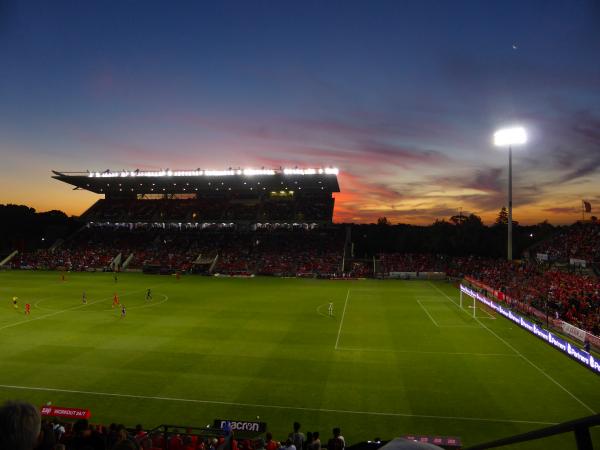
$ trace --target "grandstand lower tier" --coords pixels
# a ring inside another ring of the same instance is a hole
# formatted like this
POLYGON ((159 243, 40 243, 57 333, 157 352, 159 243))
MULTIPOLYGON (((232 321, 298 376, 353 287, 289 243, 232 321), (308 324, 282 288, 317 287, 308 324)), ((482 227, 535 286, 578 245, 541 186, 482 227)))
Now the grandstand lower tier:
POLYGON ((563 270, 548 264, 533 261, 509 262, 504 260, 474 257, 450 257, 442 255, 422 254, 378 253, 370 259, 354 258, 344 229, 340 227, 320 228, 293 227, 289 228, 257 228, 253 230, 241 231, 234 227, 216 228, 202 228, 163 224, 155 226, 111 225, 96 226, 88 225, 57 247, 14 255, 6 266, 16 269, 42 269, 76 271, 141 271, 160 274, 183 273, 229 276, 250 276, 259 275, 289 277, 350 278, 418 278, 433 273, 453 277, 469 276, 498 292, 509 301, 514 300, 548 314, 552 318, 564 320, 597 335, 600 334, 600 282, 596 276, 577 270, 563 270))

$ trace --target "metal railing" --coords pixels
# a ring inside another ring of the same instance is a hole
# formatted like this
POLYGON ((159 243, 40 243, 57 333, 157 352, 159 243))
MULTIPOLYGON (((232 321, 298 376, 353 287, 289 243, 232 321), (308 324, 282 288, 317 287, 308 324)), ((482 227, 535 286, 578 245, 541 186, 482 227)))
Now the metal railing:
POLYGON ((590 416, 540 429, 517 435, 508 437, 485 443, 479 444, 465 448, 464 450, 483 450, 505 446, 523 442, 535 440, 566 433, 574 432, 577 450, 593 450, 593 445, 589 429, 592 427, 600 425, 600 414, 590 416))

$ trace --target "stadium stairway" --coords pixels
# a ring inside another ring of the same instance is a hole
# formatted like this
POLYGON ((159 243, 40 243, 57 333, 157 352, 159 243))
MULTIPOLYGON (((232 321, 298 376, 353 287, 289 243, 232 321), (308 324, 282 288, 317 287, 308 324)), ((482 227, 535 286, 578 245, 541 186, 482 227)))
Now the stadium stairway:
POLYGON ((64 239, 60 238, 59 238, 50 246, 49 251, 53 252, 55 250, 61 246, 64 242, 64 239))
POLYGON ((122 264, 121 266, 121 270, 125 270, 127 268, 134 257, 134 252, 130 253, 122 264))
POLYGON ((18 253, 18 252, 19 251, 15 250, 6 257, 0 261, 0 266, 3 266, 12 260, 18 253))
POLYGON ((122 257, 122 253, 118 253, 113 259, 110 264, 109 267, 111 270, 115 270, 119 268, 121 261, 122 257))

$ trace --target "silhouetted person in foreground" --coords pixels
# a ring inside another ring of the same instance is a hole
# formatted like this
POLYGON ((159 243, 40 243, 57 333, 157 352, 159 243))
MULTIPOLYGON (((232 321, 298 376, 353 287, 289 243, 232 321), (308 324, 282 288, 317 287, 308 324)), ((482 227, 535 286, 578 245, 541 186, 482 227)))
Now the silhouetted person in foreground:
POLYGON ((8 401, 0 409, 0 449, 23 450, 33 450, 37 445, 41 427, 41 419, 40 414, 37 408, 29 403, 8 401))

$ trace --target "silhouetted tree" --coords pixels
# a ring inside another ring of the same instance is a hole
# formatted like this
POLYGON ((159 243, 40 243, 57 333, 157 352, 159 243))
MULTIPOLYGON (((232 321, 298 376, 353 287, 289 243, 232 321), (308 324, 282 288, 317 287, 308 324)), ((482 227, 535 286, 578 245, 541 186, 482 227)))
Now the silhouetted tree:
POLYGON ((500 210, 496 219, 494 223, 494 225, 507 225, 508 223, 508 211, 506 207, 502 206, 501 210, 500 210))
POLYGON ((391 225, 391 224, 387 218, 388 217, 384 217, 386 216, 378 218, 377 223, 377 225, 383 226, 387 226, 391 225))

